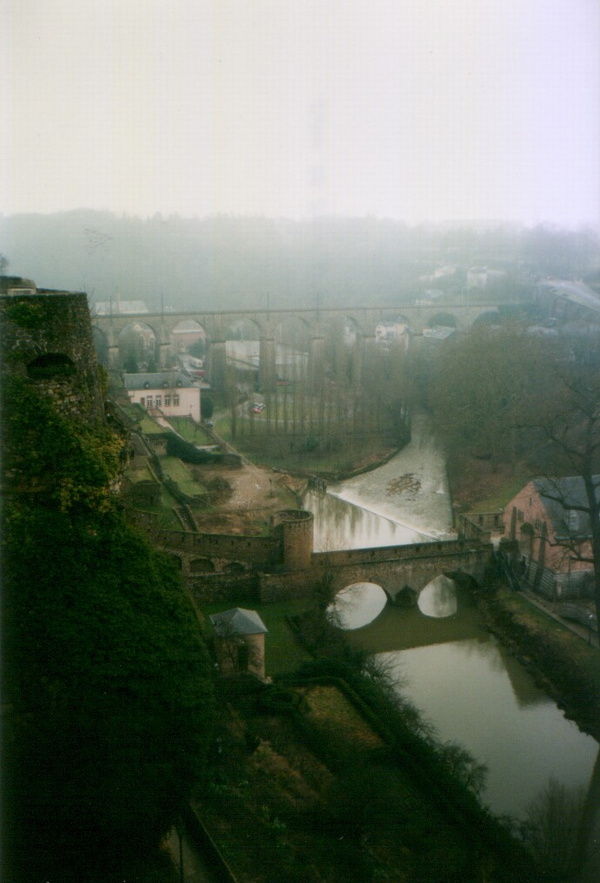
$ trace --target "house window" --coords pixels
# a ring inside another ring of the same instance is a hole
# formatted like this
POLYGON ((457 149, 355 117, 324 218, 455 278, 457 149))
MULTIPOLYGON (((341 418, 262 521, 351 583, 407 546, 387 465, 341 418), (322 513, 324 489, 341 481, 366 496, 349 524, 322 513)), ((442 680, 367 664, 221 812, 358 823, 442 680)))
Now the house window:
POLYGON ((162 404, 162 396, 158 396, 157 394, 156 398, 155 405, 157 408, 160 408, 162 404))
POLYGON ((165 407, 170 407, 171 403, 171 396, 169 395, 165 395, 164 399, 164 403, 165 407))
POLYGON ((179 395, 174 395, 173 398, 173 405, 175 406, 179 406, 180 402, 180 398, 179 395))
POLYGON ((151 396, 148 396, 146 399, 146 406, 148 407, 152 407, 153 403, 153 400, 151 396))

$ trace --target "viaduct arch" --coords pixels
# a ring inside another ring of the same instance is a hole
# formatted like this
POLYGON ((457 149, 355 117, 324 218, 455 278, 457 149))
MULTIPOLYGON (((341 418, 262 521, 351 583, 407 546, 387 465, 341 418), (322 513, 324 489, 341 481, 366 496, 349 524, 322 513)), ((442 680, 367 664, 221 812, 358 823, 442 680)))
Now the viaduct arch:
MULTIPOLYGON (((233 327, 242 323, 251 323, 257 330, 259 342, 259 367, 262 383, 275 382, 275 347, 281 327, 290 322, 298 323, 305 329, 308 353, 308 374, 313 378, 319 376, 324 364, 325 337, 329 328, 352 329, 351 341, 347 333, 341 331, 346 343, 352 349, 356 375, 360 374, 360 363, 366 349, 374 343, 376 326, 396 322, 400 314, 408 327, 409 334, 419 336, 439 318, 440 307, 402 304, 396 307, 379 307, 324 309, 208 311, 199 310, 182 312, 103 315, 94 318, 93 325, 106 350, 109 367, 119 367, 119 336, 126 327, 137 323, 148 327, 155 334, 157 367, 167 367, 174 354, 172 334, 180 323, 191 320, 201 326, 206 336, 208 373, 213 385, 219 385, 224 375, 226 360, 226 343, 233 327)), ((494 304, 444 304, 444 314, 459 332, 467 331, 482 315, 494 310, 494 304)))

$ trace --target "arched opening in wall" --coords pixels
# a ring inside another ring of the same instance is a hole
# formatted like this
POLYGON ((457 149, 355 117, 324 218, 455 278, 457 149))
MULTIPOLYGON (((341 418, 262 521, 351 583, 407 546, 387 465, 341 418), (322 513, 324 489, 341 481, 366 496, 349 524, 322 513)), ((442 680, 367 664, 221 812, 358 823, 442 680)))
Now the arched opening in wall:
POLYGON ((198 558, 190 561, 190 573, 211 573, 215 571, 215 567, 213 563, 210 559, 206 558, 198 558))
POLYGON ((204 376, 204 374, 198 375, 199 370, 203 372, 206 354, 207 336, 205 329, 195 320, 188 319, 179 322, 170 330, 169 339, 174 357, 182 368, 194 376, 204 376))
POLYGON ((337 592, 333 600, 327 607, 327 616, 331 623, 344 630, 352 630, 360 628, 372 622, 384 609, 389 598, 380 585, 368 582, 359 582, 350 585, 337 592))
POLYGON ((417 599, 417 606, 423 615, 433 618, 445 618, 455 615, 458 609, 457 587, 454 580, 445 574, 439 574, 422 589, 417 599))
POLYGON ((128 373, 153 373, 159 371, 159 359, 157 351, 157 336, 153 329, 145 323, 136 321, 124 326, 118 337, 119 362, 124 371, 128 373))
POLYGON ((480 313, 473 322, 473 327, 484 326, 499 326, 501 323, 501 318, 498 310, 491 310, 480 313))
POLYGON ((76 368, 71 358, 64 354, 56 353, 47 353, 36 358, 27 364, 27 373, 30 378, 35 380, 67 378, 75 374, 76 368))
POLYGON ((438 312, 429 319, 427 323, 427 327, 432 328, 450 328, 455 329, 457 326, 457 322, 454 315, 446 312, 438 312))
POLYGON ((303 379, 306 375, 310 342, 310 335, 307 323, 296 317, 289 317, 277 325, 274 336, 275 342, 275 366, 277 381, 281 383, 287 383, 303 379))
POLYGON ((409 321, 404 315, 399 315, 394 317, 383 319, 375 326, 374 333, 375 343, 378 348, 383 349, 389 348, 393 346, 401 348, 407 351, 410 344, 410 336, 411 330, 409 321))
POLYGON ((93 341, 97 359, 99 363, 105 366, 109 366, 109 350, 107 337, 103 331, 96 326, 92 326, 93 341))

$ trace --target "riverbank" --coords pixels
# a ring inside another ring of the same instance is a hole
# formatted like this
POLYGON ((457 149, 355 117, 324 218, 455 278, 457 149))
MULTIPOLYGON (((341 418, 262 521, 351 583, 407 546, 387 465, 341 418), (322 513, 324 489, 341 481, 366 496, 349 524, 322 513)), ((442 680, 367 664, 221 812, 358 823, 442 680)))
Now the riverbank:
POLYGON ((600 741, 600 653, 597 648, 589 645, 553 619, 499 582, 494 582, 491 591, 476 592, 477 603, 486 626, 530 673, 540 688, 553 698, 569 719, 573 720, 582 731, 600 741))
POLYGON ((364 673, 359 660, 341 659, 343 637, 331 658, 332 645, 323 632, 329 659, 320 658, 270 686, 243 677, 222 683, 224 715, 210 779, 197 795, 195 805, 240 883, 271 883, 274 879, 307 883, 335 883, 339 880, 415 880, 431 883, 447 880, 487 879, 507 883, 538 879, 521 844, 498 821, 480 806, 469 783, 476 786, 476 768, 465 753, 434 745, 414 709, 399 702, 373 672, 364 673))

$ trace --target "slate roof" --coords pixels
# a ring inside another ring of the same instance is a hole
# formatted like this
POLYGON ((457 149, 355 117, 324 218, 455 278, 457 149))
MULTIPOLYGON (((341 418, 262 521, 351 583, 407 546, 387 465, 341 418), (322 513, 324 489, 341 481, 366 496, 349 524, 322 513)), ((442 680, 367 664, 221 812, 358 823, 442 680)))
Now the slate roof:
POLYGON ((133 390, 171 388, 175 387, 188 388, 193 388, 194 385, 186 375, 180 371, 171 371, 148 373, 125 373, 123 377, 125 388, 133 390))
MULTIPOLYGON (((569 506, 588 506, 584 483, 581 476, 569 476, 560 478, 537 478, 532 481, 551 519, 556 537, 576 536, 581 537, 587 537, 591 536, 589 513, 576 510, 571 510, 576 516, 577 525, 569 524, 569 506), (555 498, 560 498, 561 502, 555 498)), ((593 476, 597 491, 597 498, 600 499, 600 475, 593 476)))
POLYGON ((268 631, 261 618, 257 612, 242 608, 237 607, 226 611, 209 616, 217 634, 222 637, 230 637, 236 635, 252 635, 256 634, 267 633, 268 631))

